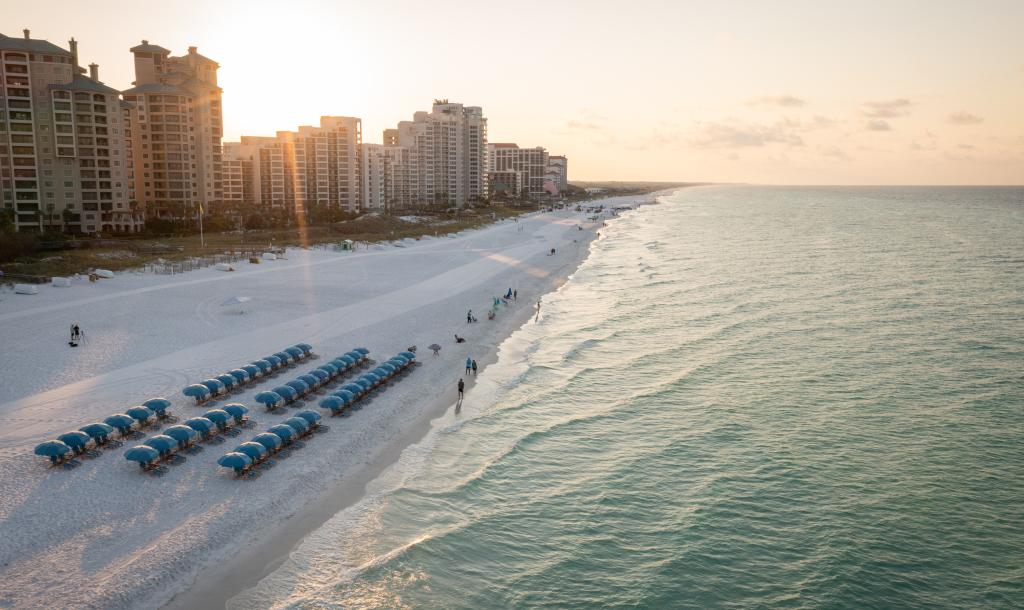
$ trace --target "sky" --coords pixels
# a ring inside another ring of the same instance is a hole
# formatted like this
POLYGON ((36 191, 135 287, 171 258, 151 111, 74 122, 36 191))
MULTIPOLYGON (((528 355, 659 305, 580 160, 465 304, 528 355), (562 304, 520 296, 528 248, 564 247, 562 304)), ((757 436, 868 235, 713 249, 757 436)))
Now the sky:
POLYGON ((318 123, 321 114, 361 117, 365 142, 381 142, 381 132, 441 98, 484 107, 491 141, 541 147, 569 157, 570 180, 647 180, 792 184, 1024 184, 1024 0, 754 1, 469 1, 177 0, 162 2, 99 0, 0 1, 0 33, 20 37, 22 28, 66 48, 68 37, 77 38, 82 63, 98 62, 101 81, 123 90, 133 81, 131 47, 146 39, 181 55, 191 46, 220 63, 226 141, 318 123))

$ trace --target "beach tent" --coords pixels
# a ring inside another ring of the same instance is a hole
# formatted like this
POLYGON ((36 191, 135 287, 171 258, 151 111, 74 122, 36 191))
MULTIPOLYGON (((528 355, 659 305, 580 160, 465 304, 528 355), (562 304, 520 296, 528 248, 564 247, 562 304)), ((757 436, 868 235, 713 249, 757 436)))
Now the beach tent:
POLYGON ((294 429, 297 434, 302 434, 308 431, 310 427, 310 423, 305 419, 298 417, 292 417, 283 421, 282 423, 294 429))
POLYGON ((53 277, 51 281, 53 287, 71 287, 71 280, 66 277, 53 277))
POLYGON ((283 397, 286 402, 292 402, 298 397, 298 393, 295 389, 288 385, 284 385, 273 388, 273 392, 278 394, 283 397))
POLYGON ((281 437, 275 434, 264 432, 253 437, 252 441, 263 445, 268 451, 272 452, 279 448, 283 443, 281 437))
POLYGON ((52 463, 56 464, 63 457, 72 451, 71 447, 59 440, 52 440, 43 442, 35 447, 34 452, 37 455, 49 457, 52 463))
POLYGON ((245 371, 249 375, 250 379, 254 379, 262 374, 263 370, 259 367, 254 364, 248 364, 240 367, 240 369, 245 371))
POLYGON ((149 446, 157 450, 161 456, 167 455, 177 448, 178 443, 176 439, 168 435, 163 434, 159 434, 146 439, 143 443, 144 445, 149 446))
POLYGON ((288 443, 297 436, 293 428, 284 424, 278 424, 268 428, 268 432, 279 436, 286 445, 288 443))
POLYGON ((265 391, 258 393, 255 397, 256 401, 264 405, 269 409, 277 406, 283 402, 284 398, 278 393, 271 391, 265 391))
POLYGON ((127 415, 123 414, 116 414, 108 417, 103 422, 119 430, 123 434, 129 432, 135 420, 127 415))
POLYGON ((231 468, 235 470, 236 475, 241 475, 245 469, 252 465, 253 461, 249 456, 243 453, 231 452, 219 458, 217 463, 223 467, 231 468))
POLYGON ((77 452, 85 448, 91 439, 90 435, 81 431, 72 431, 58 436, 57 440, 62 442, 77 452))
POLYGON ((245 420, 245 415, 249 410, 243 405, 235 403, 223 405, 222 410, 226 412, 239 424, 245 420))
POLYGON ((251 297, 245 296, 231 296, 220 303, 220 307, 224 310, 225 313, 243 314, 249 306, 245 305, 251 301, 251 297))
POLYGON ((174 439, 178 444, 180 448, 184 448, 188 446, 193 439, 197 436, 198 432, 194 429, 186 425, 173 425, 164 430, 164 434, 174 439))
POLYGON ((145 425, 155 414, 152 409, 140 405, 138 406, 134 406, 125 410, 125 414, 139 422, 140 426, 145 425))
POLYGON ((268 455, 268 449, 263 445, 257 442, 248 441, 241 444, 233 450, 235 452, 245 454, 254 462, 261 460, 268 455))
POLYGON ((151 447, 144 445, 139 445, 127 450, 124 455, 127 460, 137 462, 143 467, 151 464, 157 460, 160 456, 158 451, 151 447))
POLYGON ((38 286, 31 284, 15 284, 14 290, 15 294, 26 295, 34 295, 38 294, 38 286))
POLYGON ((106 423, 94 422, 80 428, 80 431, 85 432, 99 444, 104 443, 109 435, 113 433, 114 428, 106 423))
POLYGON ((317 426, 322 419, 322 416, 318 413, 314 411, 310 410, 305 410, 296 414, 295 416, 303 419, 307 421, 310 426, 317 426))
POLYGON ((228 375, 233 376, 238 384, 244 384, 250 380, 250 376, 248 372, 242 369, 235 369, 228 371, 228 375))
POLYGON ((200 402, 209 396, 211 392, 207 386, 200 384, 192 384, 183 389, 182 393, 187 396, 195 398, 197 402, 200 402))

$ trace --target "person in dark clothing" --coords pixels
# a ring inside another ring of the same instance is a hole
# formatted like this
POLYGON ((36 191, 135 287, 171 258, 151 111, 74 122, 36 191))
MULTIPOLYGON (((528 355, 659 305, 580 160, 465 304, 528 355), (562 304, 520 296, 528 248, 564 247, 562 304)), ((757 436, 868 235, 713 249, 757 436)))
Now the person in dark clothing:
POLYGON ((517 289, 513 291, 513 300, 517 300, 517 289))
POLYGON ((474 362, 471 358, 467 357, 466 362, 465 373, 468 375, 471 371, 472 363, 474 362))
POLYGON ((472 360, 472 371, 474 378, 477 374, 477 368, 478 368, 476 360, 472 360))
POLYGON ((460 402, 463 398, 464 396, 464 383, 463 379, 460 378, 457 385, 458 389, 458 395, 460 402))

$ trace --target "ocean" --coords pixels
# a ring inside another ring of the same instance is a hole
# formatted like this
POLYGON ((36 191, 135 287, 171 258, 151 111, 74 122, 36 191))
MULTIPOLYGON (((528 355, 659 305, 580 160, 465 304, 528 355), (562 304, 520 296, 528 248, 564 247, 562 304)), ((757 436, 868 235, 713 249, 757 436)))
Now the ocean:
POLYGON ((854 188, 717 186, 684 189, 607 222, 586 261, 558 291, 544 297, 540 315, 508 338, 462 406, 434 422, 431 432, 371 485, 367 497, 312 532, 279 568, 231 600, 229 607, 334 608, 1024 608, 1024 188, 854 188))

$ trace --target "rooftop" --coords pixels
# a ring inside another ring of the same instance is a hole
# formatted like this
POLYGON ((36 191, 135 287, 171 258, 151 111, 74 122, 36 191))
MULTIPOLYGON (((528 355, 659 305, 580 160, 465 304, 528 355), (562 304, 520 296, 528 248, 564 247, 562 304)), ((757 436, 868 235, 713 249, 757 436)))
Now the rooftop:
POLYGON ((57 55, 68 57, 73 57, 70 52, 45 40, 25 38, 18 38, 10 37, 0 34, 0 49, 11 50, 18 50, 27 52, 57 55))
POLYGON ((156 45, 151 45, 148 40, 142 40, 141 44, 131 48, 130 52, 134 53, 139 52, 145 53, 168 54, 172 51, 156 45))
POLYGON ((71 83, 61 84, 53 84, 48 87, 51 90, 61 90, 90 91, 99 93, 119 95, 119 91, 102 83, 80 74, 76 74, 71 83))

